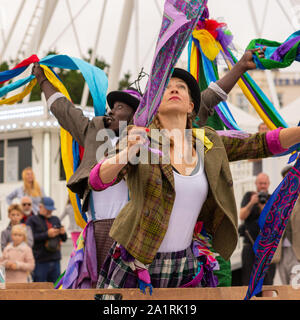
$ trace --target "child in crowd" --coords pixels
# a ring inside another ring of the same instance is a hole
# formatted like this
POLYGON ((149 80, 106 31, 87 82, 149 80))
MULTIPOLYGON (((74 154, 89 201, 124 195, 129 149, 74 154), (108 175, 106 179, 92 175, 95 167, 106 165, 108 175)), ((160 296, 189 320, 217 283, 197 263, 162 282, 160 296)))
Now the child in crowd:
POLYGON ((31 247, 26 244, 27 238, 26 226, 19 224, 15 224, 17 225, 12 226, 11 233, 12 242, 11 242, 4 248, 2 256, 0 260, 0 264, 4 265, 6 270, 6 282, 20 283, 24 283, 28 282, 28 277, 30 273, 35 268, 35 263, 31 247))
MULTIPOLYGON (((20 224, 23 217, 23 213, 21 207, 17 204, 13 204, 9 206, 8 211, 8 216, 10 220, 10 222, 7 228, 1 232, 1 250, 3 251, 6 246, 12 241, 11 234, 12 226, 20 224)), ((33 236, 32 231, 30 226, 26 226, 27 236, 27 242, 30 247, 34 246, 33 245, 33 236)))

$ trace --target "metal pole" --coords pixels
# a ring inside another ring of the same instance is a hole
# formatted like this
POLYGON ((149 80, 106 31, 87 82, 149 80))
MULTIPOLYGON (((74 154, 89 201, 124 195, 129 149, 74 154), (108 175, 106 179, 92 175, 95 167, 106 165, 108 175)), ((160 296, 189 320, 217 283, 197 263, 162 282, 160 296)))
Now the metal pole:
MULTIPOLYGON (((103 24, 105 13, 107 2, 107 0, 105 0, 103 6, 101 16, 100 18, 96 36, 95 41, 94 48, 93 48, 90 62, 93 66, 94 64, 96 59, 96 55, 99 41, 103 24)), ((81 106, 84 107, 86 106, 88 98, 89 93, 89 89, 87 84, 85 81, 82 97, 81 102, 81 106)))
POLYGON ((139 0, 135 0, 135 37, 135 57, 136 73, 136 77, 138 76, 140 67, 139 47, 139 9, 138 4, 139 0))
POLYGON ((50 173, 51 169, 50 158, 50 133, 48 132, 44 132, 43 139, 43 186, 45 193, 45 194, 50 195, 50 173))
POLYGON ((122 16, 115 48, 111 67, 109 75, 108 88, 108 92, 118 89, 118 84, 120 72, 122 66, 124 54, 126 48, 126 44, 129 31, 130 23, 134 6, 134 0, 125 0, 124 3, 123 13, 122 16))
POLYGON ((66 0, 66 4, 67 4, 68 11, 71 21, 71 23, 72 27, 76 42, 79 52, 81 58, 82 57, 83 59, 83 56, 79 40, 77 31, 75 26, 73 17, 72 12, 70 5, 69 0, 66 0))
MULTIPOLYGON (((31 41, 27 48, 25 52, 25 57, 27 57, 33 54, 38 54, 41 43, 49 25, 53 14, 55 10, 58 0, 53 0, 51 1, 45 1, 45 3, 42 14, 39 19, 39 21, 35 29, 35 31, 31 39, 31 41)), ((29 75, 32 69, 28 68, 27 69, 22 75, 23 76, 29 75)), ((28 95, 23 99, 23 103, 27 103, 30 99, 30 95, 28 95)))
POLYGON ((293 1, 289 0, 292 13, 294 16, 291 20, 285 8, 278 0, 277 0, 277 2, 281 9, 284 14, 289 22, 292 26, 295 32, 296 31, 299 29, 300 19, 300 11, 299 13, 300 5, 298 0, 298 4, 293 1))
POLYGON ((21 3, 21 4, 16 15, 9 31, 7 35, 6 41, 4 43, 0 56, 0 61, 3 61, 3 56, 8 46, 10 40, 14 31, 18 20, 25 4, 25 0, 23 0, 21 3))

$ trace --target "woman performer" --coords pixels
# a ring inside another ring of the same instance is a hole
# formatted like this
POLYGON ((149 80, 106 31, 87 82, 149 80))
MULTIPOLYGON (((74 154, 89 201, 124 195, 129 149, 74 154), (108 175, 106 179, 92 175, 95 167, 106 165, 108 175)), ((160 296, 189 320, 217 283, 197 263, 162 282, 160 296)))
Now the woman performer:
MULTIPOLYGON (((119 121, 125 121, 130 122, 140 102, 141 95, 135 90, 112 91, 107 96, 107 101, 111 109, 108 116, 94 118, 90 121, 83 113, 81 109, 77 108, 65 97, 55 89, 47 79, 42 68, 35 62, 32 72, 36 77, 41 89, 45 95, 48 107, 57 119, 62 127, 68 131, 73 137, 85 150, 81 163, 77 170, 69 180, 67 186, 74 192, 78 194, 83 201, 82 208, 83 212, 88 211, 89 220, 93 220, 96 243, 98 271, 114 241, 109 236, 109 231, 114 219, 128 201, 128 189, 126 183, 122 179, 116 184, 105 192, 100 193, 89 189, 88 184, 88 177, 91 167, 97 163, 96 152, 104 142, 97 140, 97 135, 100 130, 110 129, 114 131, 116 136, 111 142, 115 145, 117 142, 119 134, 119 121)), ((203 92, 201 106, 198 114, 205 124, 208 116, 213 112, 213 107, 226 98, 226 95, 218 85, 212 83, 209 89, 203 92)), ((201 94, 198 89, 197 94, 201 94)), ((228 74, 232 74, 231 70, 228 74)), ((198 98, 200 102, 200 95, 198 98)))
MULTIPOLYGON (((131 126, 128 131, 128 145, 116 154, 104 159, 92 169, 90 176, 90 187, 99 190, 104 189, 126 176, 130 200, 117 216, 109 234, 115 241, 101 271, 97 286, 101 288, 137 287, 140 280, 155 287, 177 287, 190 285, 197 286, 215 286, 211 268, 204 256, 200 256, 200 266, 194 254, 192 241, 194 228, 203 225, 202 232, 206 231, 212 238, 213 247, 225 260, 229 259, 236 246, 238 238, 237 227, 237 212, 233 190, 233 183, 228 161, 268 157, 281 152, 300 141, 300 128, 277 129, 269 132, 236 138, 218 135, 212 128, 204 127, 204 160, 197 151, 196 145, 200 142, 198 138, 193 138, 193 143, 188 143, 189 138, 186 129, 192 129, 192 113, 197 113, 200 103, 200 93, 198 84, 189 73, 181 69, 175 69, 172 77, 166 89, 156 116, 149 128, 131 126), (170 142, 169 163, 148 164, 142 163, 135 165, 130 164, 142 147, 151 136, 152 129, 180 130, 182 139, 176 137, 170 142), (190 146, 193 162, 188 155, 189 148, 182 150, 184 145, 190 146), (181 163, 175 160, 179 152, 183 155, 181 163)), ((233 84, 247 70, 255 67, 252 58, 252 52, 248 51, 230 73, 216 83, 228 94, 233 84)))

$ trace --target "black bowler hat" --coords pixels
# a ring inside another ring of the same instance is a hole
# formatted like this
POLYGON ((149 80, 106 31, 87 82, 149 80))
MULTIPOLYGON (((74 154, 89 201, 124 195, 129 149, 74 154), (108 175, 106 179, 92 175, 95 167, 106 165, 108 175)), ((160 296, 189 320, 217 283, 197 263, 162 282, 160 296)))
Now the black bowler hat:
POLYGON ((200 107, 201 97, 200 89, 198 84, 195 78, 187 71, 183 69, 179 68, 174 68, 174 70, 172 76, 180 79, 184 81, 187 85, 190 90, 192 99, 194 104, 194 110, 197 115, 198 112, 200 107))
POLYGON ((119 101, 125 103, 131 107, 136 111, 140 102, 142 98, 142 96, 139 91, 134 88, 130 87, 128 89, 119 91, 114 91, 110 92, 107 96, 107 100, 108 104, 111 109, 113 108, 115 102, 119 101))

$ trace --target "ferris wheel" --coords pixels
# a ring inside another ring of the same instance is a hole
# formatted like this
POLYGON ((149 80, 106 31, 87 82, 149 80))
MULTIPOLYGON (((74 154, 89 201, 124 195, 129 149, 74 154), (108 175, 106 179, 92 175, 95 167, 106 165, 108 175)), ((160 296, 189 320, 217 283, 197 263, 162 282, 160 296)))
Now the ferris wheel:
MULTIPOLYGON (((70 0, 19 0, 14 17, 8 21, 6 33, 1 22, 0 26, 0 37, 3 40, 0 46, 0 62, 2 61, 16 33, 16 27, 19 21, 23 19, 22 14, 26 6, 30 5, 30 10, 26 22, 22 28, 22 37, 14 54, 15 61, 24 59, 32 54, 39 54, 44 39, 49 28, 53 28, 51 22, 59 10, 64 6, 65 24, 57 28, 57 34, 47 45, 48 52, 52 50, 57 42, 62 39, 67 31, 72 31, 74 42, 74 46, 77 50, 78 56, 83 58, 82 38, 80 38, 79 27, 77 23, 83 13, 87 11, 93 4, 97 3, 98 10, 97 21, 94 23, 96 32, 92 44, 92 52, 89 63, 94 64, 98 50, 100 38, 103 33, 104 21, 108 11, 117 4, 115 1, 99 0, 90 0, 80 1, 80 5, 75 9, 71 6, 75 3, 70 0)), ((109 85, 108 90, 114 90, 117 86, 119 80, 125 52, 130 32, 133 34, 134 41, 131 49, 135 64, 135 68, 133 78, 137 76, 146 59, 151 58, 157 39, 157 34, 153 33, 153 39, 147 39, 147 48, 142 57, 141 48, 146 46, 141 42, 142 37, 140 28, 143 22, 140 14, 144 7, 145 3, 140 0, 124 0, 121 15, 119 21, 110 21, 117 30, 116 37, 112 51, 112 60, 109 75, 109 85)), ((260 9, 263 13, 262 19, 259 19, 255 6, 256 1, 250 0, 245 0, 248 1, 249 14, 252 19, 256 37, 260 37, 263 33, 265 26, 265 15, 270 11, 271 7, 277 4, 283 15, 294 30, 298 30, 300 25, 300 0, 266 0, 261 3, 260 9)), ((164 0, 151 0, 151 14, 161 18, 163 13, 164 0)), ((270 72, 266 72, 267 79, 271 90, 273 102, 277 105, 278 100, 270 72)), ((82 96, 81 105, 86 106, 88 95, 88 87, 85 85, 82 96)), ((0 7, 0 20, 1 18, 1 5, 0 7)), ((208 7, 211 2, 208 0, 208 7)))

